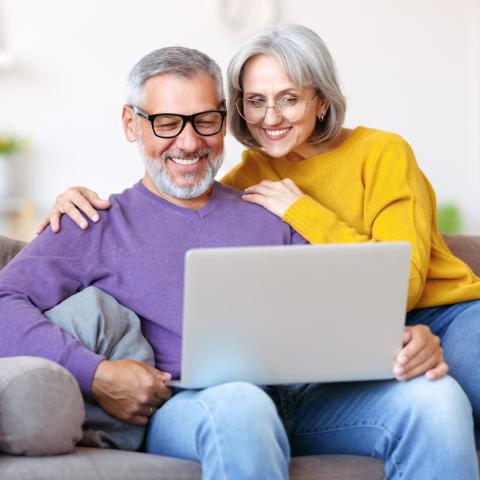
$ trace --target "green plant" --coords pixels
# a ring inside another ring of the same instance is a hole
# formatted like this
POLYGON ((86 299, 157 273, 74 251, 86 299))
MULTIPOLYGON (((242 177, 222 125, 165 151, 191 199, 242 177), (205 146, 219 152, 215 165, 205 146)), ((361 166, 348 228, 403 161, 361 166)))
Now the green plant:
POLYGON ((449 203, 441 205, 437 208, 437 220, 440 233, 455 234, 461 233, 462 227, 462 223, 461 214, 459 208, 453 204, 449 203))
POLYGON ((14 153, 23 149, 26 145, 26 140, 12 135, 4 135, 0 134, 0 154, 7 155, 14 153))

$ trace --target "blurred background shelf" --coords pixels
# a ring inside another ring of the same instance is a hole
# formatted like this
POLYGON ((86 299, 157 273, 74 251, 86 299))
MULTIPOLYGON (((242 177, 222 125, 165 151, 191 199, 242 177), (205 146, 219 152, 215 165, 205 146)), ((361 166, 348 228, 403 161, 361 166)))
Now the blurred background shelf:
POLYGON ((35 209, 32 201, 25 198, 11 196, 13 197, 0 198, 0 235, 5 235, 20 240, 28 241, 32 239, 34 234, 35 209))

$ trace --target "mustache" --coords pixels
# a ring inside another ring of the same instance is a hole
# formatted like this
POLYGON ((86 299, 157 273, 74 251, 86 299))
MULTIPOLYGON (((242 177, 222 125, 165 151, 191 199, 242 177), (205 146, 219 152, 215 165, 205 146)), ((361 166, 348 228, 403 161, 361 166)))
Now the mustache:
POLYGON ((163 152, 160 157, 161 160, 165 161, 172 157, 183 160, 191 160, 197 158, 211 155, 213 151, 211 148, 205 148, 192 152, 188 153, 182 150, 171 150, 163 152))

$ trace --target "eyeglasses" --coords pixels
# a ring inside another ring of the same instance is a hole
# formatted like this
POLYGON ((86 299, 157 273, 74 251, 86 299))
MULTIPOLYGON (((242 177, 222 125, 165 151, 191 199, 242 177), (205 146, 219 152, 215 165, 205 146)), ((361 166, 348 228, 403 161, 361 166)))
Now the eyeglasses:
POLYGON ((275 101, 274 105, 268 106, 266 101, 262 99, 246 99, 242 98, 236 101, 236 107, 241 117, 248 123, 255 125, 262 123, 266 116, 269 108, 274 108, 277 114, 289 122, 295 122, 301 119, 305 114, 308 105, 318 95, 316 91, 312 98, 308 100, 303 96, 287 95, 282 96, 275 101))
POLYGON ((164 113, 149 115, 144 111, 135 105, 129 105, 134 111, 136 115, 146 119, 151 123, 154 135, 160 138, 173 138, 179 135, 184 129, 186 124, 190 122, 196 133, 202 136, 211 136, 220 132, 222 128, 227 112, 223 110, 211 110, 197 113, 190 115, 185 115, 168 113, 164 113))

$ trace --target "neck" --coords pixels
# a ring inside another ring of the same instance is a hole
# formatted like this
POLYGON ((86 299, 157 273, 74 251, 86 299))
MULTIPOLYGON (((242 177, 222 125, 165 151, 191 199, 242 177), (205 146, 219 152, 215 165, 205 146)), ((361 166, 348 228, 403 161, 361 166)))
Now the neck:
POLYGON ((171 203, 184 208, 189 208, 197 211, 204 207, 208 201, 212 193, 213 185, 203 194, 198 197, 193 198, 189 199, 180 199, 166 194, 162 191, 158 190, 147 173, 146 172, 142 180, 143 185, 150 191, 156 195, 166 200, 171 203))
POLYGON ((338 133, 338 135, 328 141, 316 144, 308 144, 306 143, 300 146, 286 155, 287 160, 291 162, 298 162, 311 157, 334 150, 340 146, 349 136, 353 130, 344 128, 338 133))

